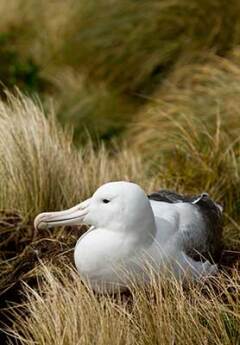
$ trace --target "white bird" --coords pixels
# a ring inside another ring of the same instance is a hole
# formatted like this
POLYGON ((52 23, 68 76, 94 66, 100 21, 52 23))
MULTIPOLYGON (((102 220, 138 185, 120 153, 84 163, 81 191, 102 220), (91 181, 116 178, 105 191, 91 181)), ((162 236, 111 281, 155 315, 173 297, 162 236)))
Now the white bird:
POLYGON ((94 290, 104 292, 127 288, 129 275, 138 282, 147 281, 146 268, 150 261, 155 270, 161 273, 165 267, 169 267, 176 277, 182 279, 187 275, 192 279, 196 279, 213 274, 217 271, 217 266, 205 259, 208 255, 215 257, 220 246, 222 229, 221 222, 222 208, 210 199, 206 193, 193 197, 185 197, 169 191, 163 190, 147 196, 139 185, 128 182, 111 182, 103 185, 88 199, 72 208, 63 211, 39 214, 34 220, 35 228, 40 229, 63 225, 87 224, 91 226, 89 230, 81 236, 76 245, 74 253, 75 264, 82 278, 88 282, 94 290))

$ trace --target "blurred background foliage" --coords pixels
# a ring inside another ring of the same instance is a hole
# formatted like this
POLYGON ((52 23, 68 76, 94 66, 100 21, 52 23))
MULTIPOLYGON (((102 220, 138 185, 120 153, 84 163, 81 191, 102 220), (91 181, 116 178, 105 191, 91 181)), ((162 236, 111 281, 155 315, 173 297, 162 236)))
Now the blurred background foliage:
MULTIPOLYGON (((46 108, 53 104, 61 123, 73 126, 75 143, 86 142, 86 132, 95 140, 102 139, 107 141, 120 136, 139 112, 143 115, 142 107, 151 102, 151 98, 166 99, 166 83, 174 70, 178 69, 179 84, 191 74, 194 81, 195 70, 190 66, 207 62, 210 54, 217 58, 213 64, 219 84, 224 82, 221 72, 222 66, 217 57, 228 58, 240 42, 240 2, 236 0, 151 0, 147 1, 125 0, 120 1, 114 0, 60 0, 56 1, 11 0, 0 2, 1 21, 0 26, 0 76, 2 97, 4 89, 18 87, 28 94, 37 94, 46 108)), ((192 107, 199 110, 198 116, 203 116, 202 107, 210 99, 208 93, 211 89, 207 71, 205 77, 206 88, 204 93, 192 100, 192 107)), ((181 85, 177 85, 176 93, 181 94, 181 85)), ((231 83, 234 83, 234 73, 231 73, 231 83)), ((142 116, 148 117, 146 113, 142 116)))

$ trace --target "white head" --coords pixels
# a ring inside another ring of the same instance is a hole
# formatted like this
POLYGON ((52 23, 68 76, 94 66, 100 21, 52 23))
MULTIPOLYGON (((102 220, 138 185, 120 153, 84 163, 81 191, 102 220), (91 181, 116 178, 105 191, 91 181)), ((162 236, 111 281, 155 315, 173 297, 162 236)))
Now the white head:
POLYGON ((114 231, 119 231, 128 233, 133 231, 140 233, 155 233, 155 222, 151 206, 147 197, 143 190, 136 184, 128 182, 111 182, 103 185, 94 193, 92 197, 77 205, 70 209, 64 211, 48 213, 43 213, 37 216, 34 221, 35 227, 39 229, 49 227, 60 225, 81 224, 85 224, 93 226, 96 228, 102 228, 114 231))

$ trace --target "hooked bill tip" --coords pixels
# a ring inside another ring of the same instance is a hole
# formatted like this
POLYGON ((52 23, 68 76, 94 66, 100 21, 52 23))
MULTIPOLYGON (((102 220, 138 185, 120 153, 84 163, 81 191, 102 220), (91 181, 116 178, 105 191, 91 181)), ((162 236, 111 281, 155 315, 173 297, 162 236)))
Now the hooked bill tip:
POLYGON ((34 227, 38 230, 42 230, 47 229, 48 225, 48 224, 42 221, 43 222, 38 223, 37 226, 34 227))
POLYGON ((47 227, 47 223, 43 221, 45 220, 41 219, 43 218, 43 214, 39 214, 39 215, 35 217, 34 222, 34 227, 36 230, 40 230, 48 228, 47 227))

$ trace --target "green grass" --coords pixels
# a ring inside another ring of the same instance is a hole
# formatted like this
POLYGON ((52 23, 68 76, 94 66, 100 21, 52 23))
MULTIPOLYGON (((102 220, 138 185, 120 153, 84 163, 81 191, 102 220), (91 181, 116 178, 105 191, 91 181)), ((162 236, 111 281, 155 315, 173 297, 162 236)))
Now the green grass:
POLYGON ((117 90, 107 87, 103 82, 94 84, 87 81, 82 75, 78 74, 71 69, 63 71, 52 79, 58 95, 58 100, 54 99, 50 99, 50 105, 53 101, 57 117, 63 125, 71 126, 74 130, 74 142, 78 144, 82 144, 89 140, 89 136, 95 142, 104 141, 106 143, 120 136, 126 128, 129 120, 133 115, 139 105, 137 102, 130 102, 128 98, 120 94, 117 90))
MULTIPOLYGON (((214 0, 210 2, 201 0, 187 1, 173 0, 139 2, 128 0, 120 1, 81 1, 73 0, 48 2, 39 0, 37 4, 31 0, 12 0, 0 3, 0 12, 2 19, 0 26, 0 57, 1 81, 10 88, 16 84, 28 93, 39 92, 42 100, 51 96, 59 110, 58 117, 64 121, 70 116, 74 125, 80 122, 93 133, 97 132, 98 136, 104 139, 121 134, 122 125, 120 116, 132 118, 140 103, 142 95, 150 95, 159 87, 166 77, 182 58, 193 58, 199 61, 199 54, 211 51, 221 56, 226 55, 235 45, 239 44, 240 22, 238 14, 240 7, 237 1, 214 0), (80 97, 92 98, 91 104, 96 105, 94 109, 88 106, 79 107, 80 97), (69 69, 78 83, 85 86, 69 85, 69 77, 63 78, 63 74, 69 74, 69 69), (109 130, 105 131, 99 121, 95 110, 100 104, 100 113, 109 130), (64 90, 64 82, 74 92, 71 96, 64 90), (63 84, 59 88, 59 77, 63 84), (87 120, 85 114, 93 120, 87 120), (135 102, 139 96, 140 102, 135 102)), ((76 137, 81 131, 81 126, 76 131, 76 137)))
POLYGON ((200 51, 211 50, 215 51, 219 54, 224 54, 236 44, 239 43, 239 33, 240 23, 238 14, 240 9, 239 4, 235 1, 216 0, 212 1, 199 0, 189 1, 176 0, 172 1, 167 0, 142 2, 129 0, 113 1, 99 0, 101 1, 82 1, 76 9, 70 24, 67 28, 63 59, 83 71, 87 71, 90 76, 109 82, 125 92, 149 92, 157 86, 166 73, 178 60, 183 55, 193 55, 200 51))

